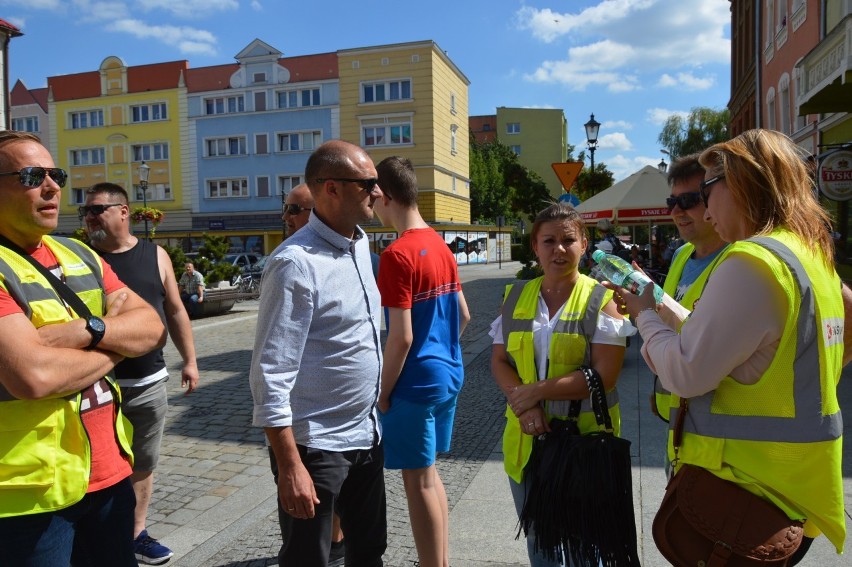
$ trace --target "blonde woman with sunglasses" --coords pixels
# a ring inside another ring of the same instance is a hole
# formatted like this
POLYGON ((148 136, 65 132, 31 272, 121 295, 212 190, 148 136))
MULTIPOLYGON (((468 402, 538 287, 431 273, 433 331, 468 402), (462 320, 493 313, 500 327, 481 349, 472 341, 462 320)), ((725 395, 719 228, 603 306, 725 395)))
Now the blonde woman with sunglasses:
POLYGON ((674 429, 678 412, 685 414, 679 447, 675 447, 676 435, 669 435, 668 452, 677 473, 685 464, 697 466, 773 504, 791 520, 804 522, 804 540, 789 564, 799 563, 815 537, 823 532, 839 553, 843 550, 845 531, 841 464, 843 427, 836 390, 844 360, 844 295, 834 267, 829 217, 818 202, 806 156, 789 138, 773 130, 752 130, 705 150, 699 158, 707 173, 699 188, 707 219, 729 245, 716 259, 695 310, 674 315, 667 307, 657 307, 650 292, 639 297, 608 283, 623 313, 630 313, 644 339, 642 354, 665 388, 688 401, 672 409, 670 425, 674 429), (679 334, 673 329, 684 320, 679 334))

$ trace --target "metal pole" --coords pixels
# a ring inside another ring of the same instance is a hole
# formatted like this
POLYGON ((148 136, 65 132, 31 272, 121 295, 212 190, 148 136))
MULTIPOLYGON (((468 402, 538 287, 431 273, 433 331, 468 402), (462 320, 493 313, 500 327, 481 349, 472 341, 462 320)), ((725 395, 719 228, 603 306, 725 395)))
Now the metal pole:
MULTIPOLYGON (((147 180, 140 180, 140 184, 143 192, 143 207, 147 209, 147 187, 148 183, 147 180)), ((149 240, 149 230, 147 212, 146 210, 145 222, 144 220, 145 226, 145 241, 149 240)))
POLYGON ((596 145, 590 145, 589 147, 590 151, 591 171, 593 174, 594 172, 594 154, 596 149, 596 145))

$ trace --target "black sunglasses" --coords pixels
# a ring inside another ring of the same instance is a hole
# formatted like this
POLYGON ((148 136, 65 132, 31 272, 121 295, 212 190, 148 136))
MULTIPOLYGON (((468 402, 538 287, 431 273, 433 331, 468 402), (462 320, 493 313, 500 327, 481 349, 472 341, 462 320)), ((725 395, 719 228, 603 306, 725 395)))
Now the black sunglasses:
POLYGON ((725 175, 719 175, 704 181, 700 182, 699 187, 699 192, 703 201, 705 207, 709 206, 708 205, 709 195, 709 187, 720 180, 724 179, 725 175))
POLYGON ((322 183, 326 181, 333 181, 353 183, 359 185, 362 190, 366 192, 372 192, 378 183, 378 179, 376 178, 359 179, 347 178, 318 178, 314 180, 319 183, 322 183))
POLYGON ((110 204, 99 204, 86 206, 82 206, 78 207, 78 212, 79 218, 83 218, 90 213, 96 216, 103 214, 108 208, 116 206, 122 206, 122 203, 112 203, 110 204))
POLYGON ((666 198, 666 205, 670 214, 676 205, 680 207, 680 209, 686 211, 698 205, 701 201, 701 197, 699 192, 688 192, 666 198))
POLYGON ((24 167, 20 171, 0 173, 0 176, 5 176, 18 175, 20 183, 24 186, 32 188, 41 186, 47 174, 60 187, 64 187, 67 180, 67 173, 64 169, 58 168, 46 168, 32 166, 34 167, 24 167))
POLYGON ((284 204, 283 207, 283 212, 290 215, 294 216, 299 214, 303 211, 310 211, 314 209, 311 207, 302 207, 297 204, 284 204))

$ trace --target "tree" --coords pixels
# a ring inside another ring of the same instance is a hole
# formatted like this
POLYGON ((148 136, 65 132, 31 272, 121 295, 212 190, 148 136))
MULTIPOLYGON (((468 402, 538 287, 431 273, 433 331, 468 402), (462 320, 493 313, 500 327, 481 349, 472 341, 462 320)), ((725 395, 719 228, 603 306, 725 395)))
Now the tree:
POLYGON ((717 111, 707 107, 694 107, 686 118, 677 114, 671 116, 667 119, 659 136, 658 140, 663 147, 670 152, 671 156, 677 157, 699 152, 716 143, 725 141, 729 139, 728 124, 730 119, 728 109, 717 111))
POLYGON ((517 156, 509 147, 497 142, 480 143, 473 140, 471 144, 470 161, 471 183, 471 219, 480 222, 494 222, 498 216, 505 216, 508 224, 512 223, 522 214, 533 217, 552 200, 546 184, 537 174, 519 163, 517 156))
MULTIPOLYGON (((595 164, 595 170, 594 172, 588 167, 582 169, 577 178, 571 190, 581 201, 585 201, 613 185, 614 181, 614 176, 612 172, 608 170, 605 163, 600 162, 595 164)), ((581 151, 578 158, 579 161, 585 161, 585 151, 581 151)))

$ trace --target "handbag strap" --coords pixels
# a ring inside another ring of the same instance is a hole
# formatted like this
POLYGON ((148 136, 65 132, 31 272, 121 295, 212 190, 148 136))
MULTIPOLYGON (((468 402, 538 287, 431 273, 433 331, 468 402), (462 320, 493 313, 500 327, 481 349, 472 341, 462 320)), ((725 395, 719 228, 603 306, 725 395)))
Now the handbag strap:
POLYGON ((26 253, 23 249, 3 235, 0 235, 0 244, 14 252, 26 260, 44 276, 63 300, 81 317, 87 318, 91 316, 91 312, 84 302, 60 279, 30 255, 26 253))
POLYGON ((595 369, 584 365, 581 369, 584 375, 590 394, 590 399, 592 410, 595 416, 598 426, 602 426, 607 432, 612 432, 613 428, 606 398, 606 394, 603 381, 600 375, 595 369))

